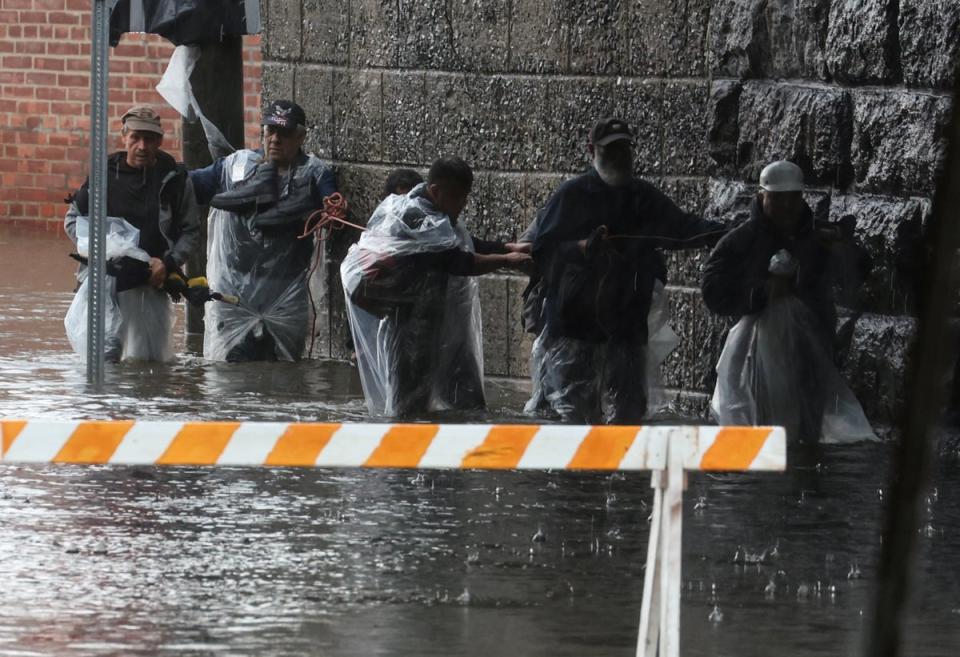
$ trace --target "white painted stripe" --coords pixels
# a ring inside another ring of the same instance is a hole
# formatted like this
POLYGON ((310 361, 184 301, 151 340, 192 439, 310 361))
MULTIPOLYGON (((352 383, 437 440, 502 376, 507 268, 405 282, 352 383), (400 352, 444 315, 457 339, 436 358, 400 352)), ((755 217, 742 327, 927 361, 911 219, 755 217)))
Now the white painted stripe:
POLYGON ((619 470, 649 470, 666 469, 666 459, 667 433, 663 431, 664 427, 651 427, 643 426, 640 430, 621 462, 619 470))
POLYGON ((684 462, 685 469, 692 470, 700 470, 703 458, 707 452, 713 445, 716 439, 723 427, 711 426, 704 426, 698 428, 694 443, 694 449, 692 449, 689 459, 684 462))
POLYGON ((329 442, 317 457, 316 466, 355 467, 362 465, 370 456, 393 425, 385 424, 349 424, 341 427, 331 438, 329 442))
POLYGON ((700 470, 700 461, 696 460, 697 456, 700 426, 673 426, 668 428, 667 436, 671 460, 675 455, 674 450, 679 448, 680 452, 675 462, 682 463, 685 470, 700 470))
POLYGON ((289 425, 288 423, 268 423, 244 423, 234 432, 220 457, 216 463, 220 465, 258 465, 263 464, 276 444, 278 438, 282 435, 289 425))
POLYGON ((166 450, 174 438, 183 426, 184 422, 161 421, 159 422, 136 422, 126 434, 111 458, 109 463, 136 464, 154 464, 166 450))
POLYGON ((787 457, 786 452, 786 433, 784 428, 780 427, 772 427, 771 432, 749 469, 752 471, 781 471, 785 470, 787 457))
POLYGON ((482 444, 492 429, 492 425, 442 425, 421 459, 418 467, 429 468, 458 468, 468 454, 482 444))
POLYGON ((4 457, 6 461, 32 462, 45 463, 52 461, 78 426, 77 422, 30 421, 24 427, 4 457))
POLYGON ((518 469, 564 469, 571 460, 585 437, 591 430, 591 426, 576 426, 549 425, 541 427, 533 437, 517 466, 518 469))

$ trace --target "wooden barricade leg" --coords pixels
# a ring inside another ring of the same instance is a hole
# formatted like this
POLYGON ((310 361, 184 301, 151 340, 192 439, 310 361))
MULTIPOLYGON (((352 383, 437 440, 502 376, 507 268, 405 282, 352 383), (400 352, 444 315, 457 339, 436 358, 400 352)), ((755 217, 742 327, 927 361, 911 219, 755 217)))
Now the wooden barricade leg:
POLYGON ((666 484, 663 495, 663 524, 661 538, 662 559, 660 575, 661 590, 660 657, 679 657, 680 629, 680 602, 682 583, 682 535, 683 493, 686 487, 687 476, 684 467, 684 454, 688 432, 679 431, 672 437, 668 450, 668 467, 665 474, 666 484))
POLYGON ((659 638, 659 628, 661 621, 660 573, 662 548, 661 543, 661 529, 663 513, 663 486, 666 480, 662 471, 652 471, 651 485, 655 492, 652 509, 641 613, 636 657, 656 657, 659 638))

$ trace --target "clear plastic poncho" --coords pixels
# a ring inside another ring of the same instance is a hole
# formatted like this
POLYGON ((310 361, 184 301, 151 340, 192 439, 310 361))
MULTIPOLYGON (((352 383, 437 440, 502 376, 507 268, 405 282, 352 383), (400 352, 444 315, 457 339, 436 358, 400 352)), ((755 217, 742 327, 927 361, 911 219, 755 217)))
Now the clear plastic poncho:
MULTIPOLYGON (((133 360, 167 362, 175 357, 172 330, 177 318, 167 293, 146 285, 117 293, 116 277, 105 275, 105 356, 108 361, 133 360)), ((77 275, 80 283, 64 320, 67 336, 73 350, 84 360, 87 353, 88 305, 89 270, 85 268, 77 275)), ((126 256, 149 263, 149 255, 139 247, 139 230, 120 217, 106 217, 106 259, 111 259, 126 256)), ((77 252, 85 257, 89 255, 89 219, 82 216, 76 219, 77 252)))
POLYGON ((645 387, 645 415, 650 416, 668 407, 669 399, 662 381, 661 365, 679 344, 679 338, 668 323, 669 317, 666 293, 662 282, 656 280, 647 317, 648 335, 647 344, 624 349, 572 339, 550 338, 544 329, 533 342, 530 362, 532 394, 524 409, 528 415, 554 411, 562 416, 593 417, 598 409, 593 407, 595 402, 601 405, 615 405, 619 403, 630 403, 627 397, 632 391, 618 389, 639 385, 645 387), (632 374, 639 370, 643 372, 643 379, 628 381, 625 386, 619 386, 615 380, 606 380, 606 389, 601 390, 605 382, 601 372, 604 366, 614 366, 632 374), (607 365, 606 360, 617 361, 607 365), (589 388, 590 393, 582 393, 589 388))
POLYGON ((462 223, 453 224, 447 216, 434 210, 431 203, 422 196, 423 184, 404 196, 390 195, 376 209, 359 241, 351 247, 341 266, 348 317, 354 341, 361 381, 370 415, 393 417, 456 409, 484 408, 482 338, 478 285, 474 279, 424 268, 404 257, 456 249, 473 252, 473 241, 462 223))
POLYGON ((789 442, 847 443, 877 439, 858 401, 841 376, 824 344, 814 315, 804 303, 795 297, 788 296, 773 300, 763 312, 744 317, 730 330, 716 368, 718 376, 711 403, 711 411, 720 425, 776 425, 785 427, 789 442))
MULTIPOLYGON (((211 290, 239 297, 240 304, 209 304, 205 311, 204 357, 211 360, 226 361, 232 350, 250 337, 258 339, 268 333, 273 338, 275 357, 280 360, 295 361, 303 357, 310 324, 310 307, 307 278, 313 252, 313 238, 297 239, 298 231, 291 225, 281 229, 257 226, 256 214, 242 215, 211 207, 208 217, 208 250, 207 278, 211 290)), ((254 151, 241 150, 225 158, 221 191, 230 190, 253 174, 262 157, 254 151)), ((312 178, 314 167, 321 163, 312 156, 307 164, 297 168, 292 186, 309 194, 310 184, 306 179, 312 178)))

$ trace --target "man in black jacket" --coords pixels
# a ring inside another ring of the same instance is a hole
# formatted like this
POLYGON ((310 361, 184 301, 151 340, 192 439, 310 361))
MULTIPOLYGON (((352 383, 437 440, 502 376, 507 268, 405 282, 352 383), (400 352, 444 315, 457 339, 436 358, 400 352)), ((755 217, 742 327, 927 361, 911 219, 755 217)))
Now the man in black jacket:
POLYGON ((711 254, 704 268, 702 287, 704 302, 713 313, 743 319, 730 333, 718 366, 718 380, 711 407, 720 424, 775 424, 785 426, 791 442, 817 442, 821 437, 832 442, 873 438, 873 433, 854 397, 833 365, 837 315, 833 295, 838 269, 852 266, 859 271, 857 286, 869 270, 869 258, 848 236, 843 240, 840 226, 817 220, 803 198, 803 171, 796 165, 784 160, 768 165, 760 175, 760 190, 751 207, 751 218, 724 237, 711 254), (825 408, 830 416, 842 417, 844 423, 824 422, 825 408))
POLYGON ((539 386, 553 410, 568 422, 638 423, 647 409, 646 371, 648 331, 647 319, 657 282, 666 283, 666 268, 661 250, 695 248, 714 244, 725 227, 680 210, 672 201, 651 184, 633 176, 633 136, 629 126, 622 120, 608 117, 594 125, 588 146, 594 166, 586 173, 563 183, 546 204, 533 240, 533 256, 545 282, 544 329, 539 339, 543 361, 534 367, 534 389, 539 386))
MULTIPOLYGON (((122 335, 107 336, 108 359, 168 360, 173 356, 170 330, 173 322, 173 312, 165 293, 161 291, 168 275, 182 267, 199 242, 198 208, 191 182, 185 168, 162 149, 163 131, 159 115, 150 107, 136 106, 127 111, 122 118, 123 150, 108 155, 107 216, 122 218, 139 230, 138 246, 146 263, 142 281, 129 281, 117 288, 115 301, 120 309, 125 327, 122 335)), ((89 213, 89 180, 69 198, 70 205, 64 220, 65 231, 73 241, 77 242, 77 221, 89 213)))
POLYGON ((816 316, 819 338, 832 354, 836 317, 830 274, 832 270, 830 243, 838 237, 833 226, 814 219, 813 212, 803 199, 803 172, 794 164, 782 160, 766 167, 761 175, 760 190, 751 207, 751 218, 724 237, 711 254, 704 268, 702 286, 703 298, 709 310, 715 314, 736 317, 758 313, 764 310, 772 300, 794 295, 816 316), (771 271, 771 258, 782 250, 790 255, 786 265, 777 271, 771 271))

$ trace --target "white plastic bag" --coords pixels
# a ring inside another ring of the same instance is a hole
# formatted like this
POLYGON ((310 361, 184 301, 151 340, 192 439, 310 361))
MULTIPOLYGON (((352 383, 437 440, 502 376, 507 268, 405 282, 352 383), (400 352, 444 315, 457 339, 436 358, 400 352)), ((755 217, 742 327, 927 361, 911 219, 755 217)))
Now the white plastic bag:
POLYGON ((743 317, 729 332, 716 369, 718 376, 710 407, 720 425, 777 425, 786 427, 789 442, 849 443, 877 439, 860 405, 836 368, 818 333, 816 320, 812 312, 796 297, 784 297, 771 302, 763 312, 743 317))
MULTIPOLYGON (((145 285, 118 293, 116 289, 116 277, 104 276, 104 307, 105 357, 108 361, 139 360, 166 362, 175 357, 172 330, 175 320, 175 314, 167 293, 145 285)), ((68 339, 75 353, 85 360, 87 352, 89 269, 83 269, 78 276, 81 283, 64 319, 64 324, 68 339)), ((149 263, 149 255, 138 247, 139 230, 120 217, 106 217, 106 259, 129 257, 149 263)), ((86 257, 89 252, 89 222, 87 216, 77 218, 76 228, 78 252, 86 257)))

